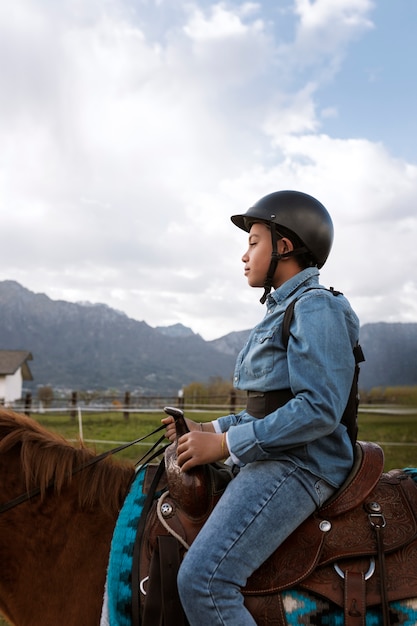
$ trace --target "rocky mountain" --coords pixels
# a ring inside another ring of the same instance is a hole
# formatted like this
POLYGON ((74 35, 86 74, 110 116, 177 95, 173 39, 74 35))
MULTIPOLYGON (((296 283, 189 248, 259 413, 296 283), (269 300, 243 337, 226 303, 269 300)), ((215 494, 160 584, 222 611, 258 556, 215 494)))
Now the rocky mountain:
POLYGON ((249 335, 250 331, 246 329, 246 331, 233 332, 218 339, 214 340, 210 342, 213 347, 220 352, 231 355, 235 358, 245 343, 249 335))
POLYGON ((159 329, 153 328, 144 322, 131 319, 122 313, 102 304, 76 304, 63 301, 54 301, 42 294, 35 294, 13 281, 2 281, 0 285, 0 349, 28 349, 34 357, 30 364, 35 386, 50 384, 55 387, 74 389, 125 389, 153 394, 161 393, 174 394, 184 385, 196 380, 204 381, 214 375, 229 379, 233 371, 233 357, 220 352, 198 335, 183 327, 159 329))
MULTIPOLYGON (((248 336, 249 331, 234 332, 213 341, 205 341, 190 329, 178 324, 172 326, 154 328, 142 321, 133 320, 122 313, 102 304, 74 303, 53 300, 42 294, 35 294, 14 281, 2 281, 0 285, 0 349, 18 349, 31 351, 34 358, 29 364, 34 377, 33 386, 50 384, 55 387, 71 389, 127 389, 147 394, 176 394, 181 387, 195 381, 206 381, 213 377, 231 378, 236 356, 248 336)), ((398 324, 377 323, 364 325, 361 330, 361 343, 367 360, 361 367, 360 386, 364 389, 397 385, 417 385, 417 324, 398 324)))
POLYGON ((417 323, 383 323, 365 324, 361 329, 360 340, 367 361, 361 365, 360 386, 364 389, 370 389, 374 387, 400 386, 417 385, 417 323))

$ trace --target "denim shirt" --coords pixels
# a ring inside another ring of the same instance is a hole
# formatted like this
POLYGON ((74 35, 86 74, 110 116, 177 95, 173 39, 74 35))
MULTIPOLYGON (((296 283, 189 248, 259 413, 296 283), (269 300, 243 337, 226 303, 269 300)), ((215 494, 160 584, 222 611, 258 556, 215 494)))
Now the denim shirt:
POLYGON ((352 446, 345 427, 340 421, 346 406, 353 378, 355 364, 353 350, 359 334, 359 321, 343 294, 336 296, 324 289, 312 289, 300 297, 310 287, 319 287, 319 273, 317 268, 307 268, 290 279, 268 296, 266 316, 252 331, 245 346, 238 356, 234 376, 234 386, 238 389, 264 392, 291 388, 294 398, 262 419, 254 418, 245 410, 238 414, 218 418, 216 426, 222 432, 228 431, 227 437, 230 453, 245 464, 260 460, 290 459, 336 487, 342 484, 353 463, 352 446), (282 323, 285 310, 294 298, 300 298, 295 305, 287 351, 282 342, 282 323))

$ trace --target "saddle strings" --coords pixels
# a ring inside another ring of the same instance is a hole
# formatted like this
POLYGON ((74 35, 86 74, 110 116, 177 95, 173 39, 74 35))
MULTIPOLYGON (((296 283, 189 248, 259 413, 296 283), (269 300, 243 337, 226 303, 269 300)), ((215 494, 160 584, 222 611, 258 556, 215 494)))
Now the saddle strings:
POLYGON ((175 538, 180 542, 187 551, 191 547, 173 528, 171 528, 163 516, 161 509, 163 502, 168 495, 169 497, 169 491, 167 491, 162 494, 158 500, 156 509, 158 518, 164 528, 175 538))

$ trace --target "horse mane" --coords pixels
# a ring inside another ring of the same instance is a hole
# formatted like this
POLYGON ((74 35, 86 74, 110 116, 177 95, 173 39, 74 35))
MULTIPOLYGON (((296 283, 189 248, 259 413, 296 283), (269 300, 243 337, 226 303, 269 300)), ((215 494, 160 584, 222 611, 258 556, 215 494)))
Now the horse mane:
MULTIPOLYGON (((65 487, 71 484, 74 472, 95 457, 95 453, 80 443, 78 449, 60 435, 49 431, 31 418, 6 409, 0 409, 0 455, 20 448, 20 460, 21 470, 27 490, 39 488, 41 499, 45 498, 48 489, 53 487, 55 493, 60 494, 65 487)), ((78 501, 81 508, 89 508, 98 505, 109 511, 117 511, 124 499, 130 480, 134 474, 133 464, 116 463, 109 457, 76 473, 78 484, 78 501)))

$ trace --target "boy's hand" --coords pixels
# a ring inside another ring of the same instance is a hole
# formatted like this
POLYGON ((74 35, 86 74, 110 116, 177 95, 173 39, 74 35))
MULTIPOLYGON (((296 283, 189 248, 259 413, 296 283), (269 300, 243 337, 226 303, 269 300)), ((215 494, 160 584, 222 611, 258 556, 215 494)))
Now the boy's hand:
POLYGON ((182 471, 187 471, 195 466, 217 461, 225 458, 229 453, 226 443, 226 437, 225 433, 218 434, 213 432, 204 432, 194 431, 184 435, 178 440, 177 455, 177 461, 182 471))
MULTIPOLYGON (((166 438, 173 442, 176 440, 176 432, 175 421, 172 416, 167 416, 161 420, 162 424, 165 424, 166 428, 165 434, 166 438)), ((188 427, 190 431, 200 430, 200 424, 189 419, 184 418, 188 427)))

